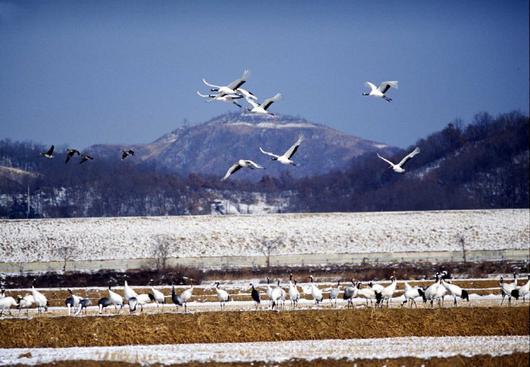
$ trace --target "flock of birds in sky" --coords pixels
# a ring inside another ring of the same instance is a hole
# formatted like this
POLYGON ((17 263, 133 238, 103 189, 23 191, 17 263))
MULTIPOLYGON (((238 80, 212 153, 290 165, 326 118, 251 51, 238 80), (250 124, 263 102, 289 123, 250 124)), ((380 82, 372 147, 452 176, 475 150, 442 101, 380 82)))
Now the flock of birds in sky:
MULTIPOLYGON (((203 83, 210 88, 208 94, 203 94, 197 91, 197 94, 209 102, 215 101, 233 104, 242 109, 242 105, 237 102, 244 98, 249 106, 246 110, 250 114, 266 116, 276 116, 268 110, 272 104, 280 100, 283 96, 279 93, 271 97, 266 99, 259 103, 257 95, 246 89, 242 88, 250 76, 250 70, 245 70, 241 77, 224 86, 216 85, 202 79, 203 83)), ((296 142, 283 154, 279 155, 266 151, 260 147, 260 151, 265 155, 269 156, 272 160, 284 165, 298 166, 292 159, 304 139, 300 135, 296 142)), ((388 102, 393 100, 386 95, 391 88, 398 89, 398 81, 384 81, 378 87, 372 83, 367 81, 365 85, 370 88, 370 92, 363 92, 361 95, 381 98, 388 102)), ((255 169, 264 169, 264 167, 249 159, 240 159, 229 167, 226 173, 220 181, 225 181, 233 174, 242 168, 255 169)), ((378 154, 376 155, 388 164, 393 171, 397 173, 405 173, 404 164, 410 159, 421 152, 417 146, 413 151, 406 155, 400 162, 396 164, 378 154)), ((74 155, 80 156, 79 164, 95 159, 87 153, 81 154, 77 149, 67 148, 65 163, 68 163, 74 155)), ((52 145, 47 152, 41 152, 41 156, 50 159, 54 158, 54 145, 52 145)), ((121 160, 134 155, 133 149, 124 149, 121 153, 121 160)))
MULTIPOLYGON (((397 287, 397 280, 392 276, 389 284, 385 286, 371 281, 366 284, 354 280, 342 290, 340 279, 336 286, 324 289, 319 288, 310 274, 308 284, 301 285, 302 292, 311 297, 317 306, 322 304, 324 300, 324 292, 326 292, 332 306, 336 307, 338 298, 342 293, 342 299, 347 302, 346 308, 354 307, 354 300, 365 299, 366 306, 381 307, 386 303, 387 308, 394 297, 397 287)), ((97 304, 97 308, 100 314, 109 306, 113 306, 118 314, 126 303, 131 314, 139 308, 142 313, 144 305, 155 303, 157 307, 166 303, 166 298, 171 298, 172 303, 178 308, 184 306, 184 312, 188 312, 188 305, 193 295, 194 286, 188 288, 177 294, 174 286, 171 287, 171 295, 167 296, 161 291, 151 286, 149 292, 139 294, 125 281, 123 289, 123 296, 112 290, 111 286, 107 287, 108 296, 100 298, 97 304)), ((412 286, 404 281, 403 293, 399 302, 402 307, 406 304, 417 307, 417 300, 429 303, 432 308, 435 301, 442 308, 446 296, 452 297, 455 307, 458 299, 469 301, 469 295, 468 291, 451 282, 449 274, 445 271, 435 274, 435 281, 426 287, 412 286)), ((297 308, 301 297, 298 283, 290 273, 287 291, 281 284, 280 279, 271 287, 271 280, 267 277, 265 293, 271 310, 278 310, 285 307, 286 299, 290 301, 292 308, 297 308)), ((16 299, 5 295, 5 289, 0 290, 0 317, 4 311, 11 313, 10 309, 14 307, 19 308, 19 314, 23 308, 27 310, 35 305, 39 313, 48 310, 48 298, 32 286, 31 294, 27 294, 23 297, 19 295, 16 299)), ((517 283, 517 277, 515 273, 513 282, 507 283, 501 276, 499 284, 502 297, 501 306, 507 297, 510 304, 512 298, 525 300, 530 294, 530 275, 527 282, 520 287, 517 283)), ((64 302, 69 314, 73 311, 75 316, 92 305, 90 299, 76 295, 68 288, 69 295, 64 302)), ((222 311, 225 307, 227 302, 232 301, 233 295, 221 288, 220 282, 215 282, 210 288, 214 289, 222 311)), ((262 292, 250 282, 250 295, 257 310, 262 304, 262 292)))

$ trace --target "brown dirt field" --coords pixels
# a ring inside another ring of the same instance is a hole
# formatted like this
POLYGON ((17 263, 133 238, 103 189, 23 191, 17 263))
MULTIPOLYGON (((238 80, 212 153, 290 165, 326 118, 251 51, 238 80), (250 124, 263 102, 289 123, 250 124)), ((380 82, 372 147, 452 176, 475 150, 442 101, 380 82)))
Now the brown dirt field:
MULTIPOLYGON (((369 360, 324 360, 320 359, 311 361, 301 360, 294 360, 281 363, 253 362, 252 364, 248 363, 190 363, 174 365, 170 365, 167 367, 245 367, 249 366, 260 367, 269 367, 273 366, 282 367, 350 367, 354 366, 361 367, 380 367, 384 366, 391 367, 417 367, 421 366, 430 367, 470 367, 474 366, 489 367, 527 367, 529 364, 529 356, 525 353, 516 353, 511 355, 495 357, 487 356, 481 356, 467 357, 459 356, 447 358, 442 358, 422 359, 409 357, 393 359, 369 360)), ((74 361, 77 367, 96 367, 100 366, 115 367, 135 367, 141 365, 119 362, 74 361)), ((40 364, 36 367, 68 367, 72 366, 72 361, 66 361, 48 364, 40 364)))
POLYGON ((496 307, 446 309, 418 309, 308 310, 292 312, 206 312, 191 314, 157 314, 132 316, 86 317, 81 318, 65 317, 22 319, 5 319, 0 321, 0 348, 25 347, 111 346, 116 345, 232 342, 333 339, 365 338, 409 336, 458 336, 481 335, 528 335, 529 307, 500 308, 496 307))

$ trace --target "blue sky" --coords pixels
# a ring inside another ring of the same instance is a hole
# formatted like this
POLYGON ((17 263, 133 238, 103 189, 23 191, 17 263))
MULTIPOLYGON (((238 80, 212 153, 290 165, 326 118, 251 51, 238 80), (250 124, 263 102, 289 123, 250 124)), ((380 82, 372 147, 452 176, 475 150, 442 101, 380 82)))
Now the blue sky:
POLYGON ((223 84, 237 78, 246 67, 253 72, 246 86, 263 99, 281 91, 285 99, 273 106, 274 112, 301 116, 355 135, 403 147, 440 128, 456 117, 469 121, 476 112, 485 111, 496 114, 516 109, 528 114, 529 94, 529 1, 269 1, 265 2, 231 1, 0 1, 0 137, 57 144, 66 143, 81 147, 96 143, 140 143, 149 142, 181 125, 186 118, 190 123, 197 123, 236 108, 223 103, 206 103, 194 94, 196 90, 206 91, 200 78, 223 84), (399 80, 400 89, 392 92, 393 103, 361 96, 366 79, 378 83, 384 80, 399 80))

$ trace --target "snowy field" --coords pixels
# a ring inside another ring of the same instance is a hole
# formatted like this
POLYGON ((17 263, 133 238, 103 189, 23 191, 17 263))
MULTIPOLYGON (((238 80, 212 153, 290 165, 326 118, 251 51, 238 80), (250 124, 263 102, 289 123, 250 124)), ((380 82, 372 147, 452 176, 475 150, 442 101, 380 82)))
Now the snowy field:
POLYGON ((68 260, 107 260, 152 258, 159 243, 170 243, 168 257, 241 256, 254 256, 263 255, 262 248, 265 240, 279 241, 279 247, 272 252, 276 255, 305 254, 329 254, 422 251, 461 251, 457 236, 464 235, 467 250, 528 249, 530 227, 527 209, 515 210, 487 210, 453 211, 292 214, 282 214, 251 216, 197 216, 96 218, 17 220, 0 220, 0 258, 2 262, 62 261, 64 257, 61 248, 73 248, 68 260))
POLYGON ((410 337, 334 340, 318 340, 240 343, 213 343, 162 345, 144 345, 105 347, 41 348, 26 348, 0 349, 0 365, 26 364, 30 365, 60 361, 84 360, 129 362, 143 365, 187 363, 192 362, 246 362, 259 361, 275 363, 286 361, 295 358, 309 361, 317 358, 326 359, 379 359, 409 357, 416 357, 426 359, 437 357, 446 358, 454 356, 464 356, 469 357, 479 355, 501 356, 516 353, 529 353, 528 336, 468 336, 466 337, 410 337))

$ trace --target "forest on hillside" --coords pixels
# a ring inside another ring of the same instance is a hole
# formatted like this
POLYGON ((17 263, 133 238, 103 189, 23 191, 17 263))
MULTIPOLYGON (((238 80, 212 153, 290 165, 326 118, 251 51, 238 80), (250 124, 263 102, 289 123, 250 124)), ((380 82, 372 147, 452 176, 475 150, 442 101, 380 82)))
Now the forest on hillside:
MULTIPOLYGON (((418 210, 496 208, 524 208, 529 206, 529 118, 515 111, 494 117, 486 113, 478 113, 468 125, 458 119, 450 123, 444 129, 419 140, 413 146, 386 157, 395 162, 416 146, 420 147, 421 153, 408 162, 405 174, 396 174, 372 152, 353 158, 347 169, 316 176, 295 179, 286 173, 278 178, 265 175, 259 182, 232 180, 220 182, 218 177, 196 174, 182 175, 166 172, 146 164, 136 164, 134 160, 97 159, 80 165, 76 160, 66 165, 62 159, 44 159, 38 154, 47 148, 31 142, 0 141, 0 218, 165 215, 210 214, 212 201, 226 198, 234 202, 252 202, 252 193, 261 193, 270 201, 285 200, 283 211, 298 212, 418 210)), ((61 151, 66 147, 55 147, 61 151)))

